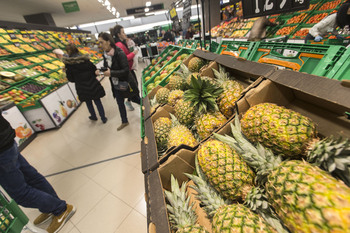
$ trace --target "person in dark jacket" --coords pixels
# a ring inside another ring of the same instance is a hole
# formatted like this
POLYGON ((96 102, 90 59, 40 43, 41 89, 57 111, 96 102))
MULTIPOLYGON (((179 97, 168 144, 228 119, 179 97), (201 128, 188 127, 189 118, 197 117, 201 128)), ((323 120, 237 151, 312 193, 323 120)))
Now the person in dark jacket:
POLYGON ((62 60, 65 65, 66 69, 67 78, 70 82, 74 82, 78 96, 81 101, 86 103, 88 109, 90 114, 89 119, 93 121, 97 121, 97 117, 92 102, 93 100, 98 110, 100 116, 103 123, 107 122, 104 109, 101 100, 101 98, 105 96, 105 92, 104 89, 96 77, 96 73, 97 69, 95 65, 89 60, 89 56, 80 54, 78 48, 73 44, 69 44, 66 48, 69 57, 63 57, 62 60))
POLYGON ((139 92, 137 85, 134 78, 130 71, 128 61, 126 56, 122 49, 116 46, 114 41, 111 35, 107 33, 103 32, 98 35, 99 46, 105 51, 103 56, 104 60, 104 67, 107 67, 107 71, 104 72, 104 75, 110 77, 111 86, 113 95, 117 102, 119 109, 120 115, 122 120, 122 124, 117 128, 118 131, 129 125, 125 106, 124 101, 125 98, 130 98, 131 101, 140 105, 140 101, 139 92), (133 91, 133 96, 125 96, 125 92, 115 89, 114 84, 117 85, 119 81, 127 81, 130 87, 133 91))
POLYGON ((42 213, 33 221, 36 226, 52 219, 51 223, 47 229, 49 233, 58 232, 72 215, 75 213, 76 209, 73 205, 67 204, 65 200, 60 199, 53 188, 43 175, 42 175, 33 167, 29 164, 19 151, 15 139, 15 131, 11 126, 9 122, 4 118, 3 114, 0 109, 0 184, 9 195, 14 199, 16 203, 24 207, 39 209, 42 213))
POLYGON ((251 29, 248 39, 248 41, 259 41, 266 37, 266 30, 267 26, 275 26, 278 24, 272 23, 272 22, 268 20, 266 16, 263 16, 261 17, 255 21, 251 29))

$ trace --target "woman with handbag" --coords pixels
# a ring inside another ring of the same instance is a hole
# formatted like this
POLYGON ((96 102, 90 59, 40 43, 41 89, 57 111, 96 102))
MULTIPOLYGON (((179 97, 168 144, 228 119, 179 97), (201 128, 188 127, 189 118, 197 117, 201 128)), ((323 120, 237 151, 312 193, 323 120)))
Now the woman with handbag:
POLYGON ((117 128, 118 131, 129 125, 125 106, 124 101, 125 98, 129 98, 131 101, 140 105, 139 91, 135 80, 129 69, 127 58, 123 50, 116 46, 112 37, 109 33, 101 32, 98 37, 99 46, 103 49, 104 53, 103 57, 104 59, 104 67, 108 69, 102 73, 106 76, 109 76, 113 95, 117 102, 119 109, 120 115, 122 120, 122 124, 117 128))
POLYGON ((74 82, 77 93, 80 101, 85 102, 87 106, 88 110, 90 114, 89 119, 93 121, 97 121, 97 117, 92 102, 94 102, 98 110, 100 116, 103 123, 107 122, 104 109, 101 100, 101 98, 105 96, 105 92, 103 87, 100 83, 96 78, 96 73, 97 69, 95 65, 91 62, 88 55, 82 55, 74 44, 70 44, 66 46, 66 50, 68 54, 68 57, 62 57, 62 61, 65 65, 67 78, 70 82, 74 82))
MULTIPOLYGON (((112 28, 110 28, 110 33, 115 42, 115 45, 123 50, 123 51, 126 55, 128 62, 130 71, 135 79, 135 80, 137 84, 137 77, 135 72, 133 68, 134 66, 134 59, 138 51, 137 49, 131 50, 133 51, 130 50, 127 42, 130 40, 125 33, 123 26, 117 24, 117 25, 112 28)), ((131 112, 132 111, 135 110, 134 109, 130 101, 132 100, 128 99, 127 99, 125 103, 125 104, 131 112)))

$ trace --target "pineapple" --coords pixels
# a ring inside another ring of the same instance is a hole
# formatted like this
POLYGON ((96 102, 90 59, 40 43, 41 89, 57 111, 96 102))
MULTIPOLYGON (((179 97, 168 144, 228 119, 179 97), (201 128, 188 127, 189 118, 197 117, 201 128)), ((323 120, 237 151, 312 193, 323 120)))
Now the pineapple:
POLYGON ((197 79, 193 77, 191 81, 191 86, 189 90, 185 91, 184 96, 184 101, 190 101, 195 108, 197 113, 195 121, 197 132, 201 139, 205 139, 207 137, 216 129, 220 127, 225 124, 226 118, 218 111, 218 107, 216 103, 216 98, 222 93, 223 89, 212 85, 207 81, 203 81, 199 75, 197 79))
POLYGON ((242 131, 247 138, 253 142, 259 142, 271 149, 276 153, 280 153, 288 157, 294 157, 303 153, 312 139, 316 138, 316 129, 314 124, 309 118, 304 116, 299 113, 271 103, 263 103, 250 107, 241 119, 242 131))
POLYGON ((264 148, 259 142, 256 148, 247 140, 243 136, 240 130, 239 121, 237 117, 235 125, 231 127, 234 138, 227 136, 214 135, 220 140, 226 142, 240 153, 241 157, 257 172, 257 181, 265 187, 269 201, 275 209, 278 215, 288 228, 293 232, 350 232, 350 188, 346 186, 343 182, 337 180, 328 173, 313 165, 304 161, 292 160, 282 161, 282 156, 273 154, 271 150, 264 148))
POLYGON ((205 65, 205 61, 202 59, 198 57, 194 57, 192 58, 191 58, 188 64, 188 68, 190 72, 199 72, 200 68, 205 65))
POLYGON ((179 75, 176 74, 170 77, 168 85, 169 85, 169 89, 172 90, 184 90, 185 88, 185 82, 184 78, 179 75))
POLYGON ((228 76, 229 74, 225 72, 225 68, 223 66, 219 65, 219 71, 212 69, 217 80, 220 84, 221 86, 224 90, 217 100, 220 112, 227 118, 230 118, 234 113, 235 103, 240 96, 244 88, 241 84, 233 80, 230 80, 228 76))
POLYGON ((167 199, 170 204, 166 205, 169 213, 169 221, 171 224, 171 228, 175 230, 176 233, 208 233, 203 226, 196 224, 197 217, 193 208, 194 203, 190 204, 190 196, 186 197, 187 195, 186 188, 187 182, 184 182, 180 188, 178 182, 171 173, 171 192, 165 190, 164 192, 167 199))
POLYGON ((195 73, 190 73, 187 75, 186 82, 188 85, 191 85, 191 82, 192 76, 197 79, 197 78, 199 75, 199 73, 197 72, 193 72, 195 73))
POLYGON ((156 99, 159 104, 166 104, 168 100, 169 93, 170 93, 169 89, 165 88, 166 87, 162 87, 159 89, 158 90, 156 94, 156 99))
POLYGON ((233 204, 228 200, 223 199, 210 185, 206 180, 204 175, 200 169, 196 161, 196 169, 198 176, 189 174, 184 174, 187 176, 197 185, 193 187, 198 193, 197 199, 201 201, 203 208, 206 212, 209 217, 212 221, 212 232, 215 233, 233 233, 240 232, 244 233, 248 232, 257 233, 266 233, 277 232, 257 214, 252 211, 248 208, 241 204, 233 204))
POLYGON ((154 128, 154 132, 157 145, 158 151, 162 151, 162 150, 166 149, 166 148, 168 141, 168 135, 170 130, 172 126, 172 122, 169 118, 165 117, 160 117, 155 121, 153 126, 154 128))
POLYGON ((201 145, 198 151, 198 161, 201 168, 208 179, 210 184, 225 198, 233 200, 244 200, 254 183, 254 173, 244 161, 239 157, 237 153, 226 144, 217 140, 209 140, 201 145))
POLYGON ((194 147, 198 143, 197 141, 191 132, 186 126, 182 125, 178 125, 171 128, 171 129, 168 136, 168 143, 167 148, 176 147, 182 144, 192 147, 194 147))
POLYGON ((151 114, 156 111, 156 110, 159 106, 159 102, 158 104, 155 96, 154 98, 150 100, 150 107, 151 105, 150 112, 151 114))
POLYGON ((179 100, 183 98, 184 92, 181 90, 172 90, 174 91, 170 91, 168 98, 168 104, 174 107, 175 105, 179 100))
POLYGON ((195 108, 193 107, 189 101, 186 101, 182 99, 181 99, 179 100, 178 100, 174 107, 176 117, 180 123, 189 127, 193 124, 195 112, 195 108))

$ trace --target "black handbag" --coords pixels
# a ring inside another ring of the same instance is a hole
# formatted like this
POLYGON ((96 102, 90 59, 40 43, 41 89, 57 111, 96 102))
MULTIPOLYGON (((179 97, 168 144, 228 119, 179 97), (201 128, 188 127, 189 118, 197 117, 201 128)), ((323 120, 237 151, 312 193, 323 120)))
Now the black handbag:
POLYGON ((129 74, 128 81, 120 81, 118 78, 114 77, 111 78, 112 80, 113 87, 115 90, 120 92, 124 98, 130 98, 137 94, 138 94, 138 90, 137 86, 133 85, 133 80, 130 79, 130 75, 129 74))

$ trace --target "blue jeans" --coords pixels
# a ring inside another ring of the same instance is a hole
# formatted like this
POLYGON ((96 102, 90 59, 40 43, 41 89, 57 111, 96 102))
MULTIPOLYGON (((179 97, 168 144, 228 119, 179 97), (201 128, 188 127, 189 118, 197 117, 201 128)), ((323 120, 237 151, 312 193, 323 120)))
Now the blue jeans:
MULTIPOLYGON (((120 114, 122 121, 122 123, 126 123, 128 122, 126 108, 125 109, 124 99, 125 99, 122 94, 118 91, 115 91, 116 100, 118 105, 120 114)), ((129 100, 140 105, 141 100, 140 99, 139 95, 138 94, 130 98, 129 99, 129 100)))
MULTIPOLYGON (((106 117, 105 118, 105 113, 104 108, 100 99, 96 99, 98 100, 93 100, 98 110, 100 116, 103 121, 106 117)), ((88 109, 91 116, 91 117, 96 118, 97 118, 96 115, 93 105, 92 101, 91 100, 87 100, 86 102, 85 100, 88 109)))
POLYGON ((60 199, 59 198, 53 188, 49 183, 44 176, 43 176, 33 167, 27 162, 25 158, 21 155, 15 142, 11 148, 1 153, 0 154, 0 184, 16 203, 24 207, 35 208, 39 209, 43 213, 52 213, 55 215, 59 215, 66 210, 66 202, 60 199))

